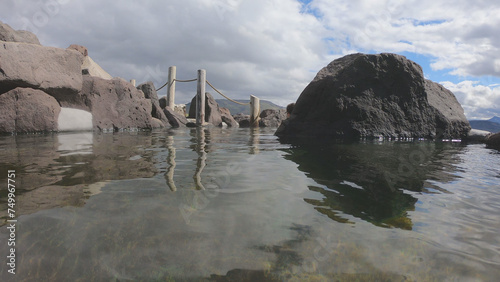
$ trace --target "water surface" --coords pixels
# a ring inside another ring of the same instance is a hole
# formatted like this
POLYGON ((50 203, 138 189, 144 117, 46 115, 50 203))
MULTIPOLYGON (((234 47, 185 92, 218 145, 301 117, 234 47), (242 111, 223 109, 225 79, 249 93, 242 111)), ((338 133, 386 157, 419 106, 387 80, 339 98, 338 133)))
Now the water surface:
MULTIPOLYGON (((378 142, 280 143, 270 129, 216 129, 184 129, 149 132, 104 134, 86 133, 10 136, 0 138, 0 182, 7 183, 7 170, 17 171, 16 212, 18 216, 16 245, 17 267, 15 276, 8 274, 6 264, 0 265, 0 280, 5 281, 127 281, 131 280, 162 281, 230 281, 337 280, 374 281, 494 281, 500 274, 500 152, 479 145, 421 142, 378 142)), ((8 254, 6 220, 7 192, 6 185, 0 187, 2 225, 0 232, 2 258, 8 254)))

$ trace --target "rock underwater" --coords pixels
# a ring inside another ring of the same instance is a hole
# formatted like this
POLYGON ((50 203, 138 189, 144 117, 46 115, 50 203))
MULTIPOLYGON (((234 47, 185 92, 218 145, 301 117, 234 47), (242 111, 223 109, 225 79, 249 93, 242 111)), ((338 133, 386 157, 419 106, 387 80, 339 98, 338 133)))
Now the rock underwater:
POLYGON ((290 118, 284 121, 275 133, 281 137, 295 137, 374 138, 421 138, 436 139, 465 138, 471 129, 462 109, 453 93, 437 83, 425 79, 421 67, 403 56, 385 53, 376 55, 358 54, 344 56, 334 61, 318 72, 313 81, 303 90, 296 103, 290 118))

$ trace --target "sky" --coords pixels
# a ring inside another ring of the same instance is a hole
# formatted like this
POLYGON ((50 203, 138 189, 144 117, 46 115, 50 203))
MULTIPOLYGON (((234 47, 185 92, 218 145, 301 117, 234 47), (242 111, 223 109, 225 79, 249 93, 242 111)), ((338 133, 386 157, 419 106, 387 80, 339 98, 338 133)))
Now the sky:
MULTIPOLYGON (((113 76, 135 80, 139 83, 151 80, 157 88, 167 81, 169 66, 177 66, 177 79, 196 79, 198 69, 207 70, 207 80, 229 97, 236 99, 249 99, 250 94, 283 106, 295 101, 319 70, 332 61, 345 55, 359 52, 373 54, 387 52, 401 54, 421 65, 426 78, 442 84, 454 93, 464 109, 468 119, 487 119, 500 114, 500 5, 497 0, 420 0, 416 1, 378 0, 168 0, 120 1, 84 0, 1 0, 0 5, 0 20, 16 29, 30 30, 36 34, 43 45, 65 48, 74 43, 88 47, 90 57, 113 76)), ((196 93, 196 83, 176 83, 176 103, 188 103, 196 93)), ((159 92, 160 97, 167 94, 164 89, 159 92)), ((217 99, 218 94, 207 88, 217 99)))

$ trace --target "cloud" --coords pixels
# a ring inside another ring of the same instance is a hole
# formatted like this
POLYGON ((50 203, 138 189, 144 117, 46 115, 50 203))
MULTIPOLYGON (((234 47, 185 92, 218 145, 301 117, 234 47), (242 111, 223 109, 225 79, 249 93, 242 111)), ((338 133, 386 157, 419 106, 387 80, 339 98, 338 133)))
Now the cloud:
POLYGON ((358 0, 354 1, 337 1, 334 6, 329 0, 314 0, 310 5, 315 11, 321 11, 322 22, 330 31, 332 36, 338 39, 344 45, 338 45, 339 50, 351 48, 367 51, 384 52, 410 52, 432 56, 435 59, 431 66, 435 70, 449 70, 451 74, 461 76, 476 76, 489 75, 500 76, 500 40, 498 36, 500 23, 500 9, 495 0, 489 0, 472 2, 463 0, 459 1, 442 1, 430 0, 408 1, 397 1, 393 0, 383 1, 358 0))
MULTIPOLYGON (((232 0, 140 1, 110 1, 90 0, 86 1, 66 0, 39 1, 37 6, 26 0, 11 0, 1 3, 0 18, 17 29, 32 29, 38 36, 42 44, 64 48, 72 44, 80 44, 87 47, 92 58, 111 74, 140 82, 144 79, 152 80, 158 87, 165 82, 169 66, 177 65, 177 78, 184 79, 195 78, 198 69, 207 69, 207 80, 233 98, 248 99, 251 94, 284 105, 296 99, 302 90, 320 68, 329 63, 328 45, 323 41, 324 28, 317 18, 309 14, 302 13, 300 3, 292 0, 258 0, 254 1, 232 0), (48 9, 48 3, 52 3, 52 8, 48 9)), ((196 90, 196 84, 177 86, 179 94, 175 97, 183 102, 190 101, 196 90)))
POLYGON ((480 85, 478 81, 464 81, 457 84, 447 81, 440 83, 454 93, 464 109, 466 115, 469 120, 480 119, 488 119, 494 116, 498 116, 500 112, 500 85, 494 85, 488 86, 480 85))
MULTIPOLYGON (((207 69, 207 79, 231 98, 247 99, 251 94, 284 105, 295 100, 320 69, 336 58, 354 52, 409 52, 420 55, 435 73, 448 72, 454 83, 476 76, 500 77, 500 16, 500 9, 495 0, 470 1, 432 0, 407 1, 387 0, 341 0, 332 2, 328 0, 297 1, 293 0, 224 0, 146 1, 52 0, 41 0, 37 2, 26 0, 3 0, 0 5, 0 19, 17 29, 30 29, 38 35, 42 44, 64 48, 74 43, 88 47, 90 56, 112 75, 141 82, 151 79, 158 87, 165 82, 169 66, 176 65, 178 79, 194 79, 198 69, 207 69)), ((177 88, 176 102, 188 102, 195 94, 196 84, 179 84, 177 88)), ((483 95, 482 91, 473 91, 474 95, 483 95)))

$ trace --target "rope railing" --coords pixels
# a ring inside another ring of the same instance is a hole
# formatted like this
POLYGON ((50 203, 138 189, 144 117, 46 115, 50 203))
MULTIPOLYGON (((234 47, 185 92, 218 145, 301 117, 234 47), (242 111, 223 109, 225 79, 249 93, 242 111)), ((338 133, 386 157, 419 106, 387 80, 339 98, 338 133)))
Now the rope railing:
POLYGON ((239 102, 228 97, 221 92, 217 89, 207 80, 206 82, 211 88, 222 96, 230 101, 240 105, 250 105, 250 103, 245 103, 239 102))
MULTIPOLYGON (((197 81, 197 79, 185 80, 181 80, 175 79, 171 81, 174 82, 192 82, 197 81)), ((164 85, 157 89, 155 90, 158 91, 159 91, 168 85, 169 85, 170 82, 168 80, 164 85)))

